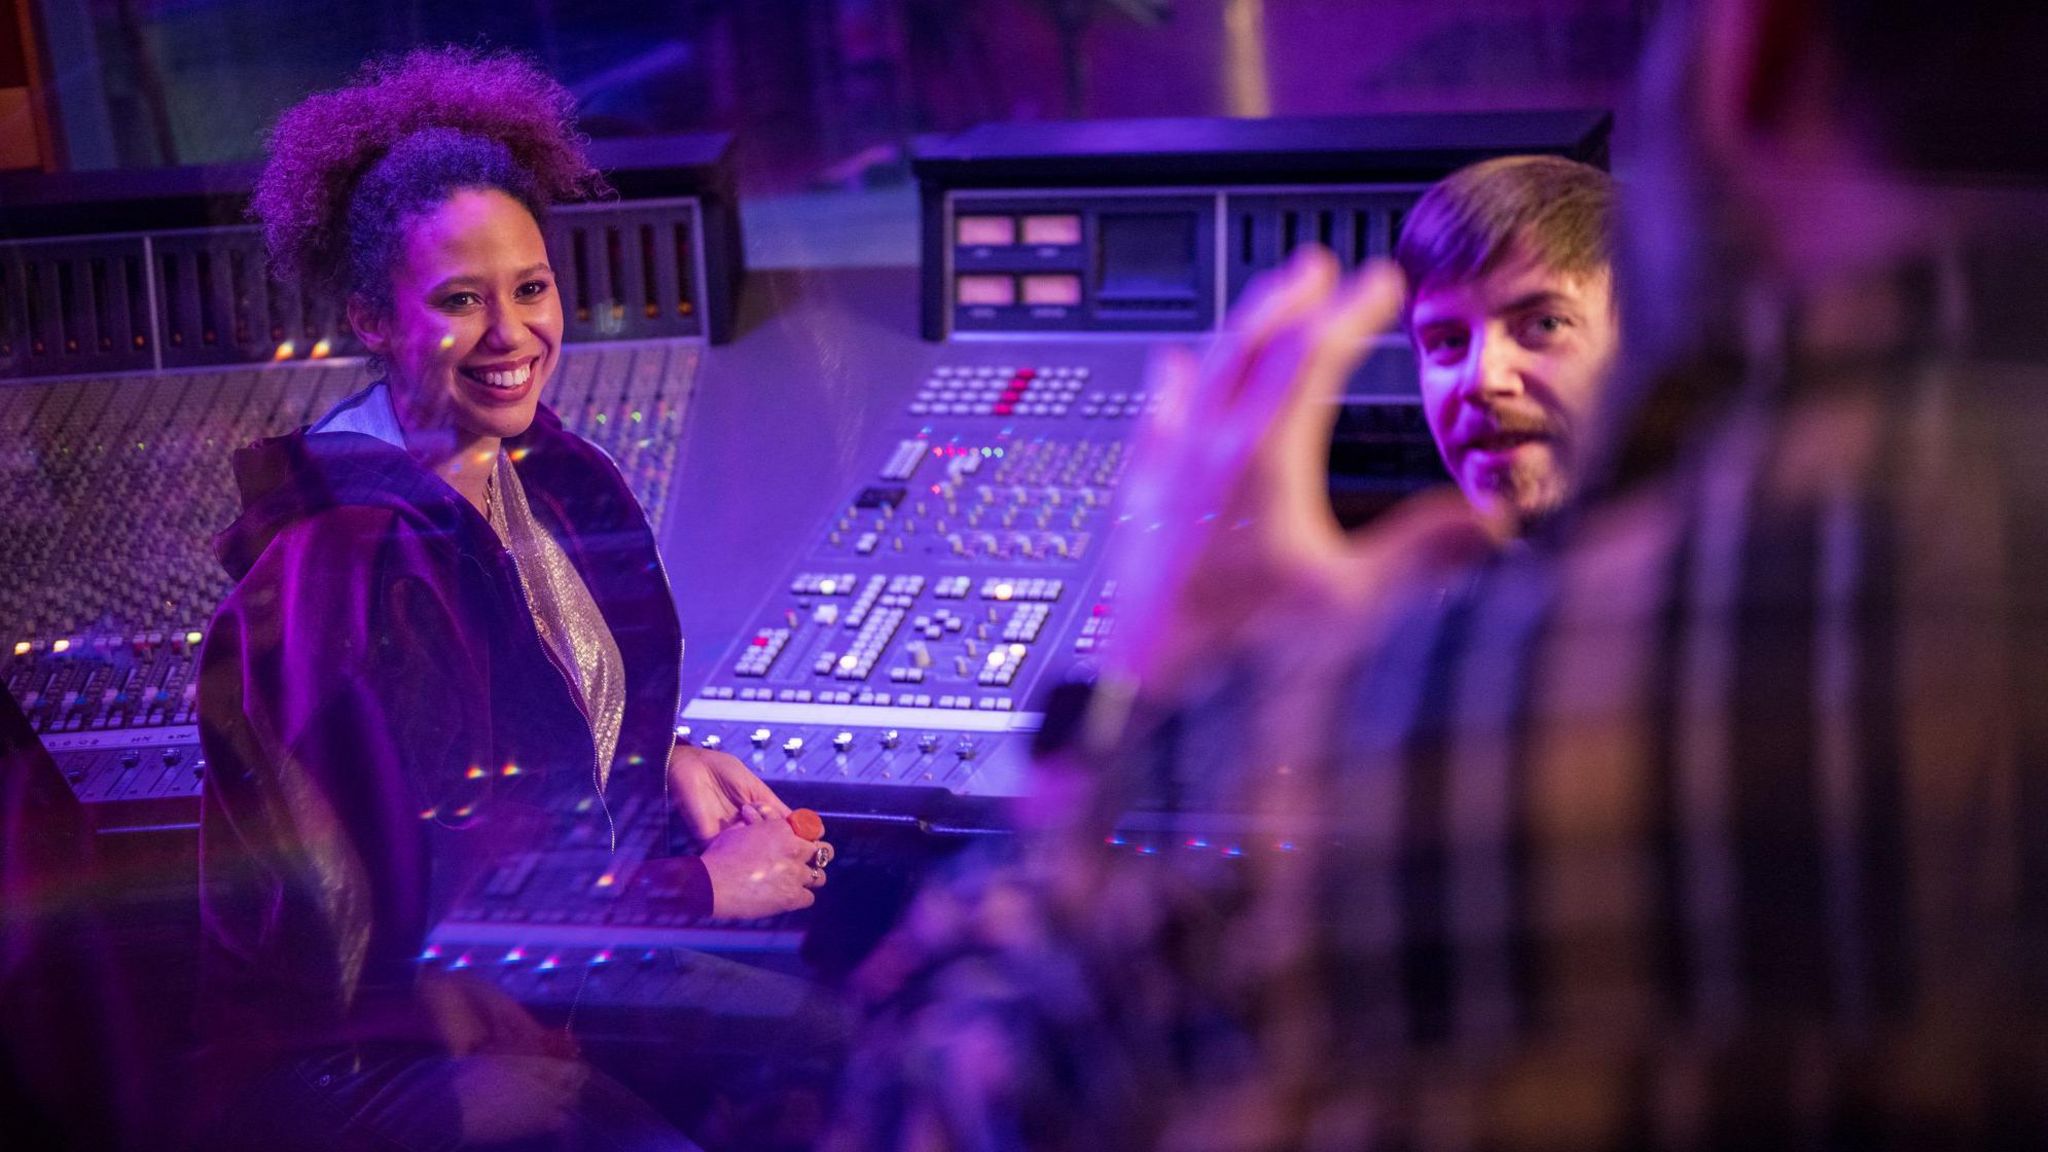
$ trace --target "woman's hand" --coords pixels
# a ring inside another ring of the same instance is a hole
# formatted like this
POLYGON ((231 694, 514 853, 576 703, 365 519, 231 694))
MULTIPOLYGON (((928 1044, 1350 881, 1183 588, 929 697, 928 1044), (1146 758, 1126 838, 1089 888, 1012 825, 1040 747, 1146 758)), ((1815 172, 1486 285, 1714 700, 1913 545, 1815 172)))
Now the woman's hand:
POLYGON ((730 754, 678 743, 670 758, 667 769, 671 795, 687 830, 700 842, 709 842, 722 831, 739 823, 742 809, 752 804, 766 816, 785 821, 790 810, 746 765, 730 754))
POLYGON ((713 915, 722 918, 755 919, 809 906, 815 899, 814 891, 826 883, 825 869, 813 865, 825 843, 802 840, 791 829, 786 815, 773 815, 752 804, 739 808, 739 821, 712 838, 701 856, 711 882, 713 915))

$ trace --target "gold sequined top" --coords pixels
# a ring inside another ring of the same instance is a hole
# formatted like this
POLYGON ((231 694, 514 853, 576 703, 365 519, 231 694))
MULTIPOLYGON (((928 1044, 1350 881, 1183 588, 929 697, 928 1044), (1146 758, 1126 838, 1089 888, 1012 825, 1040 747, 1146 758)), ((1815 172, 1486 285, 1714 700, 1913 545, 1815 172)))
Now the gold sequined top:
POLYGON ((596 753, 596 777, 600 793, 605 789, 623 723, 626 699, 625 671, 619 648, 588 588, 566 553, 532 511, 509 453, 499 452, 491 484, 490 523, 513 558, 540 637, 565 673, 578 703, 589 722, 596 753))

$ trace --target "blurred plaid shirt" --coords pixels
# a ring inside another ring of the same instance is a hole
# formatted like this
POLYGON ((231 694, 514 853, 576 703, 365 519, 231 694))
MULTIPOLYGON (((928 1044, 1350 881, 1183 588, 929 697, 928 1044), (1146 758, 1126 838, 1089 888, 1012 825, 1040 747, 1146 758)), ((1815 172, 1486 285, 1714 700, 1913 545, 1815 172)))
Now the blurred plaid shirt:
POLYGON ((934 889, 874 974, 868 1055, 858 1056, 838 1148, 1992 1148, 2048 1142, 2048 442, 2048 294, 2025 252, 2005 252, 1958 286, 1916 269, 1849 295, 1867 327, 1807 338, 1801 309, 1779 353, 1694 368, 1693 385, 1729 399, 1671 467, 1588 508, 1550 548, 1518 549, 1411 605, 1386 633, 1320 628, 1273 640, 1274 661, 1152 740, 1150 774, 1171 782, 1229 778, 1254 799, 1243 861, 1056 847, 934 889), (1975 326, 1945 320, 1960 290, 1975 326))

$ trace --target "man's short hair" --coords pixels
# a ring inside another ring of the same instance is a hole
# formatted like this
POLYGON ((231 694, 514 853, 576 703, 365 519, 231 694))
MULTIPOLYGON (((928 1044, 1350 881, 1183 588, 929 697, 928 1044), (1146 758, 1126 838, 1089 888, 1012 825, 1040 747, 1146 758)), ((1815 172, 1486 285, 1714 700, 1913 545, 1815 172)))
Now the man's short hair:
POLYGON ((1570 276, 1598 272, 1611 267, 1615 196, 1612 178, 1598 168, 1561 157, 1533 155, 1495 158, 1462 168, 1428 190, 1406 217, 1394 253, 1414 292, 1431 283, 1461 283, 1488 274, 1518 248, 1547 268, 1570 276))

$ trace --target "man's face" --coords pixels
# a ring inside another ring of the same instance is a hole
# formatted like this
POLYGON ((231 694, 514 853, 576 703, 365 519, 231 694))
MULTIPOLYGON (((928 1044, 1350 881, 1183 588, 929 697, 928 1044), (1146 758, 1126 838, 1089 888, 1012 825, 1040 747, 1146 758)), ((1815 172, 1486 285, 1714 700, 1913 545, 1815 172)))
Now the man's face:
POLYGON ((1518 533, 1564 503, 1577 463, 1577 437, 1594 410, 1616 350, 1618 335, 1608 270, 1568 277, 1537 262, 1517 246, 1492 272, 1461 283, 1426 282, 1414 295, 1410 331, 1419 359, 1420 390, 1426 418, 1447 468, 1475 509, 1507 532, 1518 533))

